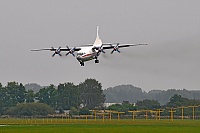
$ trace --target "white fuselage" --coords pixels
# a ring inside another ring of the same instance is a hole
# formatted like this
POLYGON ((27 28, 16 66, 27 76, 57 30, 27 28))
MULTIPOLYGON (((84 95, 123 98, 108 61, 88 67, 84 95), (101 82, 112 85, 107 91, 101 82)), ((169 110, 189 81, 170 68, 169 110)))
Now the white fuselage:
POLYGON ((97 53, 95 49, 94 50, 92 45, 91 47, 82 47, 80 51, 77 52, 77 56, 76 57, 79 62, 85 62, 96 58, 94 57, 97 57, 97 53))

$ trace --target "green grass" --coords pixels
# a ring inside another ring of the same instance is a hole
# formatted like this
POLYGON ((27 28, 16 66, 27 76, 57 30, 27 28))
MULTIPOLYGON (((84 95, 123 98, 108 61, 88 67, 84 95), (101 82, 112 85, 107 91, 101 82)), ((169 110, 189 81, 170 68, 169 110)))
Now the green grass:
POLYGON ((88 120, 87 122, 84 120, 68 120, 58 119, 53 121, 49 120, 47 121, 42 119, 38 119, 34 121, 33 120, 31 125, 31 120, 29 120, 29 124, 26 120, 20 119, 0 119, 0 125, 2 125, 8 123, 10 125, 0 126, 0 133, 36 133, 34 132, 41 133, 93 133, 93 132, 97 133, 101 132, 106 133, 106 132, 111 133, 161 133, 199 133, 200 131, 200 121, 198 120, 174 120, 173 122, 169 120, 163 120, 159 121, 153 120, 137 120, 133 122, 132 120, 122 120, 118 121, 116 120, 112 120, 111 123, 108 119, 103 122, 102 120, 93 121, 95 120, 88 120))

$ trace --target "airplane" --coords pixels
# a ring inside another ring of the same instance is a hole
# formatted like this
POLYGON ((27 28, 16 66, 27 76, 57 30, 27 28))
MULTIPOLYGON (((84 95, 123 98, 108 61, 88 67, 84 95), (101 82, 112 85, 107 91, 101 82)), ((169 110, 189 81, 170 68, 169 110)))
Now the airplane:
POLYGON ((99 63, 98 57, 99 57, 101 53, 107 53, 103 50, 112 49, 111 53, 112 55, 115 51, 116 52, 120 53, 121 51, 118 49, 121 48, 135 46, 144 45, 148 45, 146 44, 129 44, 111 43, 102 43, 102 41, 99 36, 99 26, 97 26, 97 30, 96 39, 94 43, 94 44, 83 45, 79 47, 75 47, 69 48, 67 45, 66 48, 60 48, 62 47, 54 48, 54 47, 42 49, 35 49, 30 51, 40 51, 47 50, 54 51, 53 55, 51 56, 54 57, 56 55, 62 56, 61 52, 63 51, 67 51, 68 52, 64 55, 68 56, 70 54, 77 59, 81 66, 85 66, 84 65, 86 61, 95 60, 95 63, 99 63), (76 56, 75 54, 76 51, 76 56))

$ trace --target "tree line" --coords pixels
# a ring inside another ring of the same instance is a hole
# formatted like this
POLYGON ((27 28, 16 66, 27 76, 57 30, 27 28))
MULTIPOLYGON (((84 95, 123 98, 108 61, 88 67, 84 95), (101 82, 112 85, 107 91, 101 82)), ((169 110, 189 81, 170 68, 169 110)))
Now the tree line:
POLYGON ((197 100, 185 98, 178 94, 174 94, 165 105, 161 105, 157 100, 153 100, 147 99, 139 101, 139 99, 134 106, 133 104, 132 104, 127 101, 125 101, 121 104, 116 104, 112 105, 107 108, 108 110, 112 110, 121 112, 125 112, 125 114, 128 114, 128 111, 133 110, 131 111, 135 110, 136 111, 147 110, 149 111, 148 113, 150 114, 150 110, 154 110, 154 111, 158 110, 162 110, 163 111, 162 114, 164 116, 169 116, 169 110, 171 109, 176 110, 175 115, 180 116, 182 115, 182 107, 186 107, 184 109, 184 115, 187 116, 192 116, 193 112, 193 110, 192 106, 195 106, 195 113, 196 115, 200 115, 200 100, 197 100))
MULTIPOLYGON (((167 107, 175 108, 183 106, 196 106, 200 105, 200 101, 198 100, 185 98, 178 94, 174 94, 174 95, 170 97, 169 101, 165 104, 160 104, 158 100, 151 99, 145 98, 147 99, 141 99, 134 95, 131 97, 137 97, 138 99, 135 105, 131 103, 126 99, 123 100, 122 104, 116 104, 112 105, 107 108, 106 109, 103 105, 106 99, 106 95, 103 92, 101 84, 97 80, 93 79, 87 79, 84 81, 77 85, 69 82, 60 84, 56 87, 54 85, 50 85, 45 87, 43 87, 36 92, 32 90, 26 90, 23 84, 15 82, 10 82, 4 87, 0 83, 0 115, 4 115, 27 116, 44 116, 55 113, 55 110, 59 110, 60 113, 62 113, 66 110, 70 110, 70 113, 75 115, 82 114, 90 114, 89 110, 100 109, 105 109, 118 111, 128 113, 129 110, 151 110, 164 109, 167 107)), ((192 114, 190 110, 186 111, 185 110, 185 114, 192 114)), ((139 87, 135 89, 141 94, 139 87)), ((195 110, 200 114, 199 107, 195 110)), ((177 113, 182 113, 178 109, 177 113)), ((162 114, 167 114, 167 111, 162 114)))
MULTIPOLYGON (((8 82, 7 86, 3 87, 1 83, 0 86, 0 114, 13 114, 14 111, 16 111, 15 107, 23 109, 21 108, 23 107, 28 109, 26 110, 32 110, 29 114, 34 114, 32 109, 31 108, 31 106, 35 106, 37 109, 42 111, 40 108, 42 108, 46 105, 39 104, 38 106, 37 103, 41 103, 45 104, 49 106, 48 110, 59 110, 61 114, 64 110, 69 110, 72 108, 75 110, 80 110, 81 107, 87 109, 102 108, 103 104, 105 100, 105 96, 102 89, 101 83, 100 83, 94 79, 87 79, 84 81, 77 85, 72 84, 74 83, 67 82, 69 83, 59 84, 57 88, 53 85, 50 85, 41 89, 36 93, 35 94, 33 90, 26 90, 22 83, 18 84, 17 82, 8 82), (36 103, 36 104, 32 104, 32 103, 36 103)), ((36 115, 42 115, 42 113, 40 113, 36 115)), ((24 112, 26 115, 29 113, 24 112)), ((44 110, 43 110, 43 114, 44 114, 44 110)))
POLYGON ((178 90, 174 89, 162 90, 152 90, 148 92, 146 92, 140 88, 132 85, 118 85, 120 86, 110 87, 104 90, 104 94, 106 95, 106 101, 104 102, 108 102, 119 103, 123 101, 128 101, 136 103, 137 101, 138 100, 142 101, 140 100, 151 99, 156 100, 163 105, 167 104, 167 102, 169 102, 170 97, 171 97, 175 94, 179 94, 184 97, 189 99, 193 99, 200 100, 200 90, 191 90, 191 91, 184 89, 178 90))

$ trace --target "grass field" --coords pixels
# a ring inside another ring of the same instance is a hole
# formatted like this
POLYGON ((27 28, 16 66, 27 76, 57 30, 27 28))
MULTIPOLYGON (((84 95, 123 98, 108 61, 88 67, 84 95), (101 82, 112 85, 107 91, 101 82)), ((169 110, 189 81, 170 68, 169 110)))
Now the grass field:
POLYGON ((130 120, 111 120, 113 121, 105 120, 104 122, 101 120, 94 121, 94 120, 81 120, 66 120, 66 121, 62 119, 52 120, 37 119, 33 120, 13 119, 0 119, 0 133, 54 133, 90 133, 94 132, 98 133, 101 132, 106 133, 104 132, 113 133, 166 133, 199 133, 200 131, 200 121, 198 120, 174 120, 173 122, 169 120, 162 120, 158 121, 154 120, 138 120, 134 121, 130 120))

